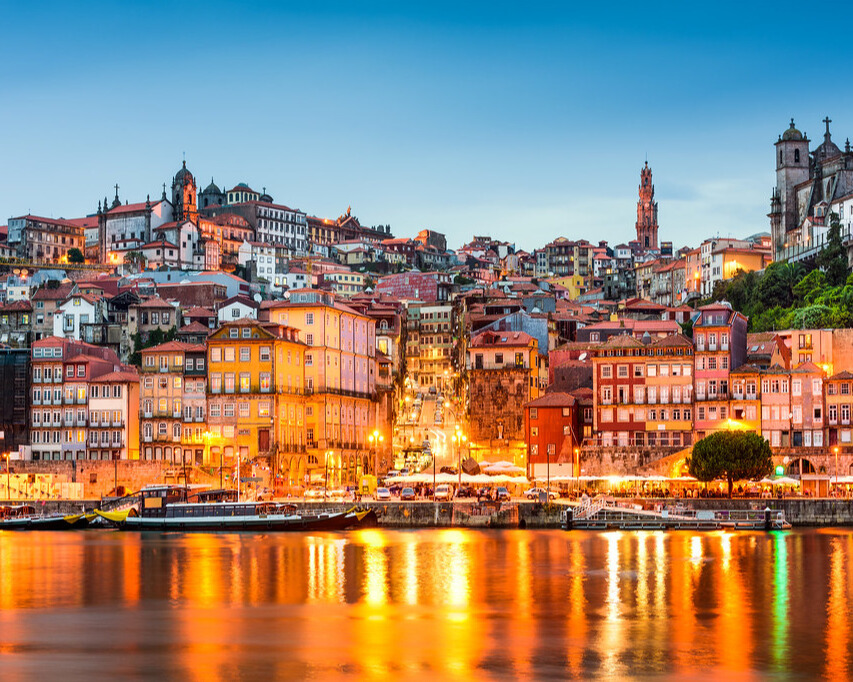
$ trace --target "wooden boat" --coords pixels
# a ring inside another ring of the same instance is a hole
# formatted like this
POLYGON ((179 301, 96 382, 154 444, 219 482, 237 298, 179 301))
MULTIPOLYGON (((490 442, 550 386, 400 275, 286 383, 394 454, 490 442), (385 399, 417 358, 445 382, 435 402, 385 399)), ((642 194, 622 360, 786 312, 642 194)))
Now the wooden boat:
POLYGON ((154 486, 140 490, 140 507, 138 511, 134 508, 116 512, 97 511, 98 515, 122 530, 157 531, 254 531, 258 532, 333 531, 376 525, 376 514, 371 510, 352 510, 337 512, 298 512, 295 506, 266 502, 239 502, 232 500, 187 502, 184 490, 173 486, 154 486))
POLYGON ((0 530, 47 530, 54 531, 87 528, 94 515, 84 514, 62 515, 58 514, 52 515, 41 515, 37 513, 36 508, 32 505, 25 504, 21 505, 0 507, 0 530))

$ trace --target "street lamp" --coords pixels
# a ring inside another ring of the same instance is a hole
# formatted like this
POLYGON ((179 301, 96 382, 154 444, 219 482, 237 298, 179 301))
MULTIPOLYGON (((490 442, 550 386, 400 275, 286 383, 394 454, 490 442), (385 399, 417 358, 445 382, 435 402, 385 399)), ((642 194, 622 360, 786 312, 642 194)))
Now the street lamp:
POLYGON ((4 453, 6 461, 7 485, 7 498, 11 501, 10 476, 10 460, 11 452, 4 453))
POLYGON ((839 448, 840 447, 836 446, 833 448, 835 456, 835 466, 836 488, 836 497, 838 494, 838 460, 839 448))
POLYGON ((574 450, 575 459, 576 463, 574 469, 575 476, 576 482, 576 492, 579 485, 579 448, 575 447, 574 450))

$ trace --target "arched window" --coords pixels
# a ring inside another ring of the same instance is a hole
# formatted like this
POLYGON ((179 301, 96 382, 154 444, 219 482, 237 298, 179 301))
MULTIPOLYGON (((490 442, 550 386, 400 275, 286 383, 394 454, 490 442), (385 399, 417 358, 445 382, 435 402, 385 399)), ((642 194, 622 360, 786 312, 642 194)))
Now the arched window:
POLYGON ((800 153, 799 149, 795 149, 794 154, 794 159, 795 163, 798 163, 800 160, 800 153))

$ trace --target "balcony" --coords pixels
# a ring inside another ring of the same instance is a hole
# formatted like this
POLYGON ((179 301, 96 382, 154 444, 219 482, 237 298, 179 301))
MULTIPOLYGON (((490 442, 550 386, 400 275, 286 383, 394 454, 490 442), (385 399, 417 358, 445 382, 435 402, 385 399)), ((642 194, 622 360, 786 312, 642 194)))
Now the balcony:
POLYGON ((120 420, 112 420, 111 422, 111 426, 116 428, 120 428, 124 427, 125 423, 123 419, 118 419, 120 420))
POLYGON ((724 351, 728 351, 729 349, 729 344, 727 343, 721 343, 720 346, 721 350, 724 351))
POLYGON ((708 350, 711 352, 716 352, 718 347, 716 343, 709 343, 708 346, 708 350))

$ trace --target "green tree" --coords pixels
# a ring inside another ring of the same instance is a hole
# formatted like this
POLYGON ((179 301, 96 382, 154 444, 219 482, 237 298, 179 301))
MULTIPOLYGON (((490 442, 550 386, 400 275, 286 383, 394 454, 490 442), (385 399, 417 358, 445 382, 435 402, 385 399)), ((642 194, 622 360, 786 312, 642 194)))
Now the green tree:
POLYGON ((67 253, 67 258, 69 263, 74 263, 79 264, 85 262, 85 258, 83 254, 79 248, 75 247, 69 249, 67 253))
POLYGON ((836 213, 831 213, 830 226, 827 238, 826 244, 817 257, 817 264, 826 274, 826 280, 830 286, 843 286, 850 272, 848 265, 847 254, 841 239, 841 228, 839 218, 836 213))
POLYGON ((810 272, 801 279, 792 289, 797 301, 810 304, 815 302, 816 298, 824 293, 827 285, 827 278, 823 271, 816 269, 810 272))
POLYGON ((773 470, 770 445, 763 437, 753 432, 741 431, 719 431, 704 438, 695 444, 688 462, 689 473, 699 480, 707 482, 722 477, 726 478, 728 483, 728 496, 731 497, 734 480, 748 479, 753 480, 768 476, 773 470))
POLYGON ((125 256, 124 261, 129 267, 137 272, 139 272, 145 269, 147 265, 147 260, 142 252, 138 251, 131 251, 125 256))
POLYGON ((777 305, 786 308, 790 307, 794 301, 793 289, 805 273, 802 265, 798 263, 792 264, 785 262, 774 262, 767 267, 756 288, 757 299, 766 309, 777 305))

